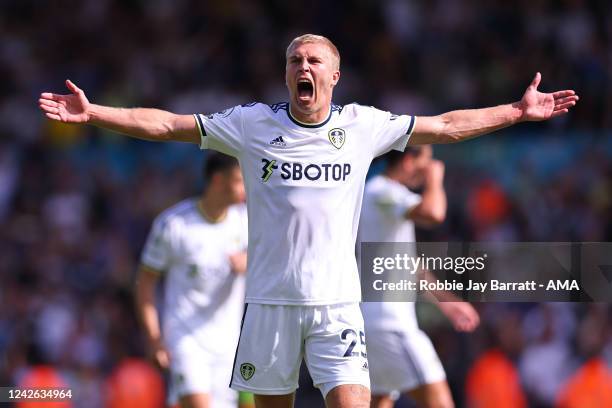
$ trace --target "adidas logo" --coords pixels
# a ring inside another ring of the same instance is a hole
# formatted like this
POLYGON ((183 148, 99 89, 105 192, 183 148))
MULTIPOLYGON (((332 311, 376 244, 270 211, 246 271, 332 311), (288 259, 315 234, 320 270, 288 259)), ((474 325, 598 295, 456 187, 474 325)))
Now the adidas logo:
POLYGON ((286 147, 286 142, 284 141, 282 136, 280 136, 276 138, 269 142, 270 145, 281 147, 286 147))

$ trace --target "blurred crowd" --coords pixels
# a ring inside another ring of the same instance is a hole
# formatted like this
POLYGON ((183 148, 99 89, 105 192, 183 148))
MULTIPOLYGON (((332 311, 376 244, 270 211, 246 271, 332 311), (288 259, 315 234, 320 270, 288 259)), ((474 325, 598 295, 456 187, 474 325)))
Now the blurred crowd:
MULTIPOLYGON (((38 110, 36 101, 41 90, 64 93, 63 80, 70 77, 94 102, 118 106, 155 106, 181 113, 210 112, 254 100, 272 103, 287 99, 284 84, 284 48, 293 37, 306 31, 328 35, 340 49, 342 78, 334 96, 337 104, 357 102, 401 113, 424 115, 462 108, 517 101, 537 70, 543 73, 542 90, 574 88, 582 99, 570 115, 544 124, 521 125, 498 135, 458 145, 436 147, 434 154, 447 163, 448 220, 434 231, 419 231, 420 240, 485 241, 612 241, 612 10, 605 0, 524 0, 511 2, 464 0, 410 1, 310 1, 306 4, 283 1, 108 0, 45 2, 34 0, 0 0, 0 222, 0 385, 17 385, 36 365, 51 364, 78 393, 73 406, 103 407, 113 372, 125 358, 144 358, 145 352, 133 308, 133 276, 150 222, 162 209, 201 189, 200 168, 205 155, 192 145, 140 143, 96 129, 48 122, 38 110)), ((423 306, 421 323, 432 334, 459 403, 472 400, 471 390, 483 388, 481 367, 499 366, 498 372, 530 406, 553 406, 586 366, 612 387, 612 312, 608 304, 480 304, 484 324, 475 335, 457 335, 432 311, 423 306)))

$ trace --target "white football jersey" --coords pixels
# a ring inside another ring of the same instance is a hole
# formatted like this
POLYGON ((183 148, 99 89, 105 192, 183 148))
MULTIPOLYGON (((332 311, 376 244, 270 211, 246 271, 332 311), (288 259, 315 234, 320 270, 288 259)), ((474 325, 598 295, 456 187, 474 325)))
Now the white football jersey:
MULTIPOLYGON (((383 175, 377 175, 367 182, 365 188, 361 218, 359 226, 358 245, 362 242, 415 242, 415 229, 414 222, 405 218, 406 212, 421 203, 421 196, 412 192, 402 184, 383 175)), ((376 329, 399 331, 397 330, 418 329, 414 304, 413 302, 366 302, 361 305, 366 327, 366 331, 376 329)))
POLYGON ((394 115, 369 107, 352 104, 342 107, 333 105, 326 120, 317 125, 301 123, 290 115, 288 102, 271 105, 253 103, 235 107, 212 115, 194 115, 201 133, 201 148, 210 148, 233 155, 239 160, 245 182, 249 220, 249 255, 246 302, 253 303, 297 305, 320 305, 360 301, 361 294, 354 249, 366 173, 373 158, 391 149, 404 150, 414 126, 415 117, 394 115))
POLYGON ((229 206, 226 218, 214 224, 205 218, 197 206, 198 198, 183 201, 165 211, 156 218, 144 248, 141 261, 144 265, 165 275, 165 280, 162 330, 166 344, 174 346, 183 341, 184 336, 192 336, 203 349, 212 353, 233 352, 237 344, 244 302, 245 278, 232 272, 228 256, 244 250, 247 244, 247 219, 244 205, 229 206))

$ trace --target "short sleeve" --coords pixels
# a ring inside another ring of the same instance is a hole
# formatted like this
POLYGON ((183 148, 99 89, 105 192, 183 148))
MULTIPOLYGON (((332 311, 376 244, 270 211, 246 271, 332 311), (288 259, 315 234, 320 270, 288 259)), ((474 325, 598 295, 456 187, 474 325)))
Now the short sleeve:
POLYGON ((244 144, 242 128, 242 120, 243 110, 242 106, 236 106, 210 115, 198 114, 194 115, 201 139, 200 149, 212 149, 235 157, 239 156, 243 148, 244 144))
POLYGON ((396 190, 392 191, 380 192, 375 198, 375 203, 382 212, 386 213, 399 220, 403 220, 407 212, 421 203, 422 199, 420 195, 413 192, 407 189, 402 191, 396 190))
POLYGON ((147 238, 141 257, 141 263, 151 269, 162 272, 169 268, 171 259, 171 244, 168 221, 164 219, 157 219, 153 224, 153 226, 147 238))
POLYGON ((416 117, 408 115, 396 115, 389 112, 379 110, 375 108, 371 108, 375 117, 373 121, 374 126, 373 131, 375 157, 392 150, 404 151, 415 125, 416 117))

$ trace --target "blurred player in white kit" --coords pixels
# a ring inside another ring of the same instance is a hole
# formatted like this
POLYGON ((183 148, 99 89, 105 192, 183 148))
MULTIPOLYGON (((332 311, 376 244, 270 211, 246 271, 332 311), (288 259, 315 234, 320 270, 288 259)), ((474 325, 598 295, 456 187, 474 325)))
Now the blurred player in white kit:
POLYGON ((246 209, 243 203, 245 195, 243 181, 238 162, 233 158, 217 152, 207 156, 204 169, 205 189, 201 196, 184 200, 161 213, 155 220, 142 254, 136 288, 137 307, 149 343, 151 356, 158 365, 170 371, 170 402, 179 402, 182 408, 207 408, 211 407, 234 408, 238 407, 238 393, 229 387, 234 354, 238 339, 244 304, 246 261, 247 227, 246 209), (155 298, 157 284, 161 277, 165 278, 162 325, 155 298))
MULTIPOLYGON (((400 392, 407 394, 421 407, 453 407, 453 402, 442 365, 429 338, 418 326, 414 302, 366 302, 361 304, 368 341, 368 356, 372 395, 371 407, 376 408, 391 408, 400 392)), ((415 242, 415 223, 425 228, 442 223, 446 215, 447 201, 443 184, 444 166, 442 162, 432 159, 431 145, 409 147, 403 152, 393 151, 384 156, 387 162, 385 171, 366 182, 358 238, 358 242, 415 242), (424 190, 421 195, 410 191, 420 187, 424 190)), ((472 331, 479 323, 478 314, 470 304, 465 302, 439 302, 433 301, 450 320, 456 329, 462 331, 472 331)))

